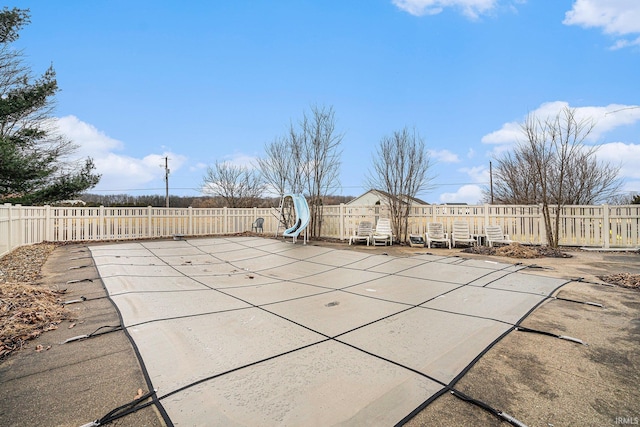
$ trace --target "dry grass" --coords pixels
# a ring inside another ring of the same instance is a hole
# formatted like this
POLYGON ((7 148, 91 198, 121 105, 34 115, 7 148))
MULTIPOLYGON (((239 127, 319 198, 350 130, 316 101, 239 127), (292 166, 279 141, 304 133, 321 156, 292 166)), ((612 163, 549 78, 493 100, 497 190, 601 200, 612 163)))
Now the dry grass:
MULTIPOLYGON (((59 294, 38 283, 41 277, 40 271, 50 253, 57 247, 53 244, 43 244, 20 247, 0 259, 0 358, 4 358, 13 352, 22 348, 26 342, 37 337, 42 333, 53 329, 57 329, 57 325, 69 317, 67 312, 60 302, 59 294)), ((40 347, 35 351, 42 351, 40 347)))
POLYGON ((619 286, 633 289, 640 290, 640 274, 622 273, 619 273, 602 276, 597 277, 607 283, 613 284, 619 286))

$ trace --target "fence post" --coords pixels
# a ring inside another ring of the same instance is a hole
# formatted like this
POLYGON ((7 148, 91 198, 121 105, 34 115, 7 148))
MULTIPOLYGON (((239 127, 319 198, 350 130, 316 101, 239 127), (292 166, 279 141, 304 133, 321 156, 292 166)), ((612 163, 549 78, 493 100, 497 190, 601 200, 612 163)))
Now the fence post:
MULTIPOLYGON (((610 242, 612 235, 612 230, 610 222, 610 218, 609 205, 607 204, 602 205, 603 212, 602 225, 603 223, 602 230, 603 248, 607 249, 610 248, 610 242)), ((617 239, 617 234, 615 236, 617 239)), ((616 232, 617 233, 617 229, 616 232)))
POLYGON ((8 214, 7 218, 8 220, 7 225, 8 223, 8 250, 9 252, 13 250, 14 249, 13 240, 13 212, 12 205, 9 203, 5 203, 5 207, 7 207, 8 214))
POLYGON ((344 223, 344 211, 345 207, 344 203, 340 203, 339 210, 339 227, 340 241, 344 240, 344 228, 345 230, 344 223))
MULTIPOLYGON (((484 227, 481 233, 484 233, 484 229, 489 225, 489 214, 490 206, 488 203, 484 205, 484 223, 483 227, 484 227)), ((503 233, 504 231, 504 227, 502 227, 503 229, 503 233)))
POLYGON ((228 217, 227 206, 223 207, 223 231, 222 229, 223 234, 225 234, 227 233, 227 229, 228 217))
POLYGON ((541 245, 545 245, 548 244, 547 237, 546 228, 546 224, 544 218, 543 209, 543 205, 539 203, 538 207, 539 211, 538 219, 539 223, 540 243, 541 245))
POLYGON ((17 237, 17 239, 18 245, 22 245, 25 244, 24 237, 24 228, 25 230, 24 223, 23 213, 24 211, 23 206, 18 204, 19 205, 15 205, 18 209, 18 227, 19 233, 17 237))
POLYGON ((44 226, 45 234, 45 240, 50 242, 51 240, 52 242, 53 230, 53 223, 51 217, 51 206, 49 205, 45 205, 45 222, 44 226))
POLYGON ((104 209, 105 209, 103 205, 99 205, 98 218, 99 223, 98 227, 99 239, 100 240, 106 239, 107 229, 105 222, 105 214, 104 209))
POLYGON ((153 219, 152 216, 152 208, 151 206, 147 206, 147 229, 146 234, 148 238, 153 237, 154 233, 153 219))

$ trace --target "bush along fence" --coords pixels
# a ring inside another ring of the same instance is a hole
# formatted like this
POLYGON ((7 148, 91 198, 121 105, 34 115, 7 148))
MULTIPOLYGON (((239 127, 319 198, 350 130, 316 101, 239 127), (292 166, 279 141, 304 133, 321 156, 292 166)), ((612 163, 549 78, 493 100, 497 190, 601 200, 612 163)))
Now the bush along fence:
MULTIPOLYGON (((19 246, 47 241, 54 242, 123 240, 172 237, 177 234, 188 236, 203 236, 233 234, 250 231, 256 218, 264 218, 263 233, 276 235, 279 229, 279 211, 275 208, 171 208, 149 207, 34 207, 6 204, 0 206, 0 256, 19 246)), ((416 205, 411 208, 407 230, 412 234, 424 234, 428 222, 442 222, 447 232, 451 230, 453 222, 462 220, 468 222, 473 233, 482 234, 486 225, 500 225, 512 240, 525 244, 547 244, 541 207, 537 205, 486 205, 416 205)), ((640 205, 598 205, 594 206, 565 206, 560 209, 560 246, 573 246, 637 249, 640 244, 640 205)), ((379 218, 388 217, 388 210, 384 205, 360 206, 342 204, 323 207, 322 237, 346 240, 355 232, 358 223, 363 220, 375 221, 379 218)))

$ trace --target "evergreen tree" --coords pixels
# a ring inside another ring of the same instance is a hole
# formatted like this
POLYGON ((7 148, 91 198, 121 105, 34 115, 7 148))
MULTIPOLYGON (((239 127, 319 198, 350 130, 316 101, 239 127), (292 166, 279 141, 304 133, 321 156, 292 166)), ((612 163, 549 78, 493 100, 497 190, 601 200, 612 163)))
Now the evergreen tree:
POLYGON ((40 77, 33 78, 30 69, 23 62, 22 52, 15 50, 11 45, 19 38, 19 31, 29 22, 29 10, 14 8, 10 10, 5 7, 0 13, 0 203, 43 204, 74 197, 97 184, 101 176, 93 173, 95 168, 91 157, 81 161, 73 161, 71 157, 77 147, 70 141, 58 133, 51 115, 54 97, 58 89, 55 72, 52 66, 40 77))

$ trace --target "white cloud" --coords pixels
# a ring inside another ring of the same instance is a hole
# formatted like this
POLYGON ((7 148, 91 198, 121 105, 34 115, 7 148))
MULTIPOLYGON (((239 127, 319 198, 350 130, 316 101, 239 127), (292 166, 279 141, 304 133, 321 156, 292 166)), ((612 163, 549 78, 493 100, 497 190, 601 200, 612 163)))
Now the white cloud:
MULTIPOLYGON (((600 160, 606 161, 621 167, 620 174, 622 178, 640 179, 640 168, 637 166, 640 165, 640 144, 615 142, 611 143, 602 144, 597 151, 597 158, 600 160)), ((635 189, 640 191, 640 188, 635 189)))
POLYGON ((415 16, 434 15, 441 13, 444 8, 450 7, 460 9, 464 15, 471 19, 476 19, 481 15, 491 11, 496 5, 498 0, 392 0, 393 4, 399 8, 415 16))
POLYGON ((84 122, 73 116, 67 116, 56 119, 59 132, 78 146, 76 153, 79 157, 93 157, 96 168, 96 172, 102 175, 100 182, 93 190, 118 191, 125 191, 129 189, 140 189, 148 185, 151 181, 164 179, 164 158, 169 156, 169 167, 172 172, 178 171, 187 160, 185 156, 167 151, 157 154, 149 154, 142 158, 137 158, 115 153, 124 149, 124 143, 108 136, 94 126, 84 122))
POLYGON ((577 25, 589 28, 596 27, 601 27, 605 33, 622 35, 636 33, 640 33, 640 3, 636 0, 576 0, 571 10, 566 13, 563 23, 567 25, 577 25))
POLYGON ((485 166, 477 166, 469 168, 463 168, 458 171, 467 174, 471 178, 473 182, 480 183, 487 183, 489 180, 489 169, 485 166))
MULTIPOLYGON (((563 23, 566 25, 576 25, 588 28, 601 28, 604 33, 619 36, 630 35, 640 33, 640 2, 636 0, 576 0, 571 10, 566 13, 563 23)), ((640 37, 635 40, 618 40, 611 49, 617 49, 629 46, 640 44, 640 37)))
POLYGON ((449 151, 449 150, 444 149, 442 150, 429 150, 429 154, 431 158, 437 161, 444 163, 456 163, 460 162, 458 155, 449 151))
POLYGON ((442 193, 439 198, 440 203, 462 203, 475 204, 480 203, 483 195, 482 192, 482 186, 487 184, 489 180, 489 172, 488 167, 484 166, 474 166, 476 167, 464 168, 459 169, 458 172, 466 174, 475 184, 467 184, 460 186, 456 192, 450 193, 442 193))
POLYGON ((241 166, 245 167, 249 169, 255 169, 257 164, 257 157, 238 152, 228 155, 223 157, 223 163, 229 163, 235 166, 241 166))
POLYGON ((60 118, 56 118, 56 122, 59 132, 78 145, 78 149, 77 153, 82 157, 99 157, 105 155, 111 151, 124 149, 124 145, 121 141, 111 138, 93 126, 80 120, 76 116, 71 115, 60 118))
POLYGON ((609 48, 612 50, 617 50, 633 46, 640 46, 640 37, 638 37, 638 38, 634 40, 630 40, 622 39, 616 41, 614 45, 609 48))
POLYGON ((501 129, 490 133, 486 135, 481 138, 481 142, 487 144, 511 144, 517 141, 520 137, 522 132, 521 127, 519 122, 510 122, 504 124, 501 129))
MULTIPOLYGON (((633 105, 611 104, 606 106, 600 107, 591 106, 575 108, 576 112, 576 118, 579 120, 594 120, 595 126, 589 137, 590 141, 597 141, 606 133, 621 126, 634 124, 640 121, 640 106, 633 105)), ((498 130, 490 133, 482 137, 481 141, 486 144, 509 145, 515 143, 522 137, 521 122, 507 122, 498 130)), ((564 108, 569 106, 568 102, 560 101, 556 101, 543 104, 531 113, 541 120, 547 119, 556 115, 564 108)), ((525 117, 521 119, 524 121, 525 117)))
POLYGON ((455 193, 444 193, 440 195, 440 203, 461 203, 476 204, 480 202, 482 198, 482 188, 477 185, 464 185, 459 188, 455 193))

